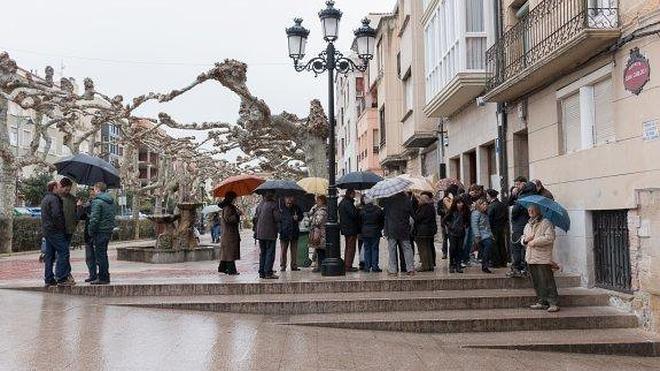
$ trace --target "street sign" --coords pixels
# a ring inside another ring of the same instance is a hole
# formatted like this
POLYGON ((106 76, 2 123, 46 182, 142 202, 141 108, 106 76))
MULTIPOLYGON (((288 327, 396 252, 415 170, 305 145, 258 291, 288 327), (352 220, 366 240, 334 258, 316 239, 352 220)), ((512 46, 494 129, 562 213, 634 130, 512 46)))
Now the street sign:
POLYGON ((625 69, 623 79, 625 89, 636 95, 640 94, 644 86, 650 79, 650 65, 648 59, 641 54, 639 48, 635 47, 630 52, 630 56, 625 69))

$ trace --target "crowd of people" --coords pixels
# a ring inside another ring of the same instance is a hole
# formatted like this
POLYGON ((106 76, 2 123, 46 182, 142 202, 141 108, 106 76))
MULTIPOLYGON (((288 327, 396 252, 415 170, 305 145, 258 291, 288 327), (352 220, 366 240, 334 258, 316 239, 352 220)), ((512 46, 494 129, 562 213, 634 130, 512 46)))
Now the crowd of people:
MULTIPOLYGON (((491 274, 493 268, 510 268, 507 276, 512 278, 531 277, 539 297, 537 308, 557 311, 557 292, 552 271, 558 267, 552 260, 552 249, 554 241, 554 226, 542 216, 537 206, 524 207, 517 203, 518 199, 534 194, 553 199, 552 195, 539 180, 529 182, 523 177, 517 177, 507 203, 500 201, 498 191, 474 184, 465 190, 455 184, 444 190, 436 206, 431 192, 403 192, 388 198, 375 200, 349 189, 344 193, 338 206, 339 228, 344 241, 344 267, 346 272, 381 272, 379 258, 381 237, 386 239, 388 255, 387 271, 389 275, 403 274, 411 276, 419 272, 432 272, 437 266, 435 242, 438 232, 442 235, 442 259, 449 259, 449 272, 461 274, 467 266, 480 266, 481 272, 491 274), (419 256, 419 266, 415 266, 415 253, 419 256), (356 255, 360 264, 355 267, 356 255)), ((278 237, 280 241, 280 271, 286 271, 288 262, 291 271, 298 271, 297 252, 301 221, 306 220, 309 230, 309 247, 313 249, 316 265, 312 272, 319 272, 326 255, 326 225, 328 217, 327 198, 322 195, 316 196, 315 205, 307 212, 303 212, 292 196, 279 198, 272 194, 264 194, 253 216, 254 236, 259 244, 259 277, 263 279, 279 279, 273 268, 278 237)), ((218 270, 230 275, 239 274, 233 261, 240 258, 240 211, 233 205, 236 195, 229 193, 221 203, 221 261, 218 270)))
POLYGON ((72 238, 78 227, 79 221, 84 220, 84 235, 86 262, 89 275, 85 281, 94 285, 105 285, 110 283, 109 264, 107 252, 108 245, 115 227, 115 207, 114 200, 107 192, 107 186, 103 183, 96 183, 90 192, 88 201, 78 200, 71 193, 73 182, 68 178, 64 177, 59 181, 52 181, 47 184, 47 192, 41 203, 41 216, 43 237, 42 252, 42 260, 44 264, 44 279, 46 287, 57 286, 74 286, 76 282, 71 274, 70 253, 72 238))

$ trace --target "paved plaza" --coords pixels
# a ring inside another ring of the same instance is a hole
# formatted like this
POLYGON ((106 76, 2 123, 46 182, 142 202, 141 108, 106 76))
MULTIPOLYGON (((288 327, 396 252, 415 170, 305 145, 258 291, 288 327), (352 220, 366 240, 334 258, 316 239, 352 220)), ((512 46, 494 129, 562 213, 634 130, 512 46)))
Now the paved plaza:
MULTIPOLYGON (((37 254, 23 254, 0 258, 0 303, 5 319, 0 326, 0 370, 334 370, 640 370, 660 368, 659 358, 583 355, 579 354, 468 348, 461 347, 467 340, 498 343, 511 336, 530 337, 539 336, 539 332, 460 334, 427 334, 298 326, 278 324, 280 315, 233 314, 121 306, 119 298, 100 298, 14 290, 8 287, 41 285, 41 265, 37 260, 37 254)), ((242 258, 238 267, 242 274, 234 278, 215 273, 216 262, 204 262, 163 265, 117 262, 113 249, 111 266, 114 285, 145 283, 249 283, 257 281, 257 250, 250 239, 243 240, 242 258)), ((71 256, 75 278, 80 282, 85 278, 84 253, 76 249, 71 256)), ((324 280, 306 270, 284 274, 283 280, 324 280)), ((351 279, 374 279, 374 274, 356 273, 351 279)), ((563 336, 581 337, 579 329, 562 332, 563 336)), ((132 300, 158 301, 152 297, 132 300)), ((445 270, 441 269, 433 275, 446 275, 445 270)))

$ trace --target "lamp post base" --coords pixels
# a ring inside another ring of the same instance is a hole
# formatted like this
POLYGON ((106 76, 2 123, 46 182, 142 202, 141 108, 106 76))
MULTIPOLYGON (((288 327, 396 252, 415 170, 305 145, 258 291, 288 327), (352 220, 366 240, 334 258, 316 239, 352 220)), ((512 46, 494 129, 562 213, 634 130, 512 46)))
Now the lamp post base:
POLYGON ((345 275, 345 268, 343 259, 339 258, 325 258, 321 266, 321 276, 341 276, 345 275))

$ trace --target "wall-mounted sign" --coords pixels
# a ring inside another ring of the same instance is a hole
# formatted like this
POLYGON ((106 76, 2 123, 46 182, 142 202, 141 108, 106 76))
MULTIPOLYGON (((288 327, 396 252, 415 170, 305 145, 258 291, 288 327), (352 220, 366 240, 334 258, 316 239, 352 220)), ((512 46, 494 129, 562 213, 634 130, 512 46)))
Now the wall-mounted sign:
POLYGON ((650 79, 650 65, 648 59, 640 53, 639 48, 635 47, 630 51, 630 55, 624 73, 623 80, 625 89, 636 95, 640 94, 644 86, 650 79))
POLYGON ((643 123, 643 139, 646 141, 657 139, 660 135, 658 125, 658 121, 656 120, 650 120, 652 121, 647 121, 643 123))

